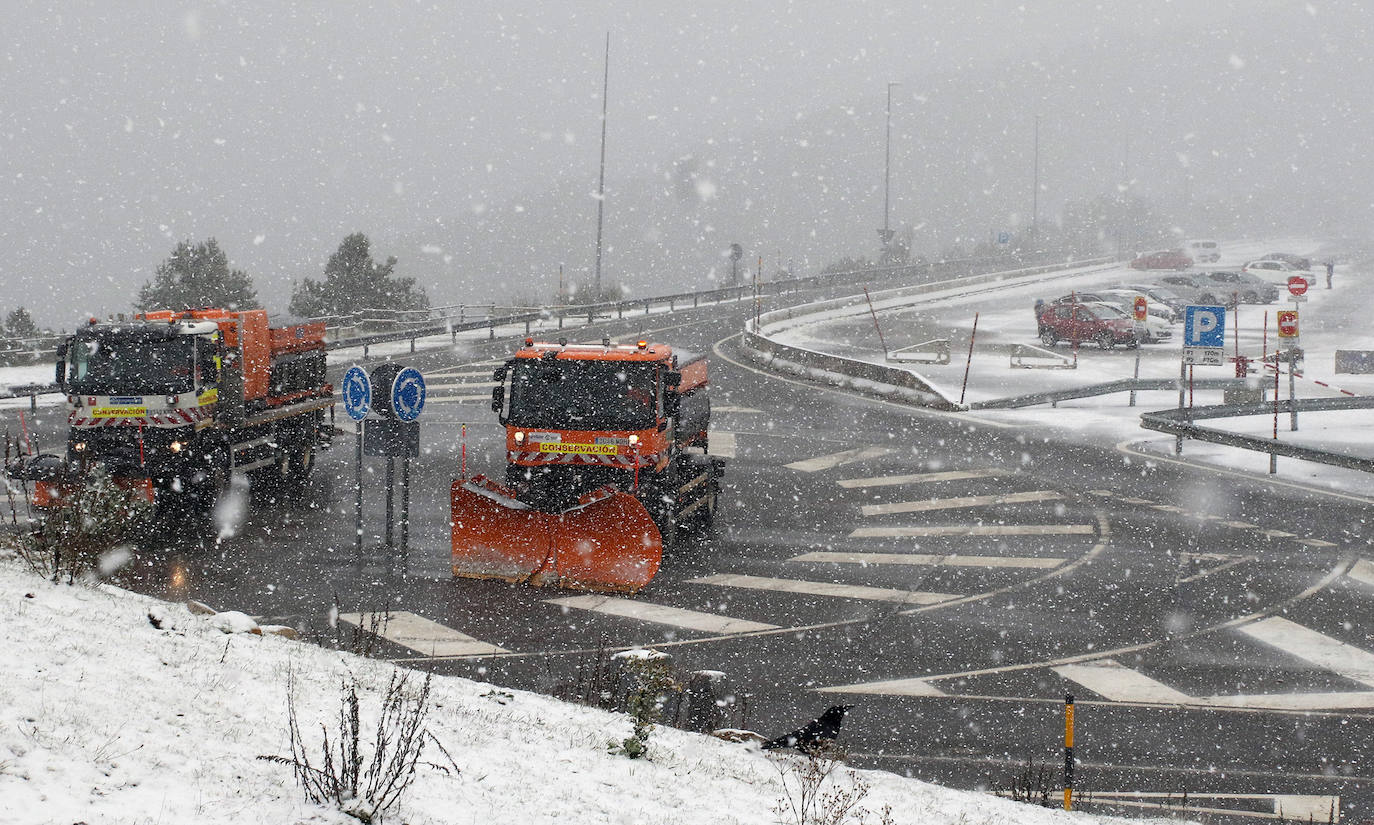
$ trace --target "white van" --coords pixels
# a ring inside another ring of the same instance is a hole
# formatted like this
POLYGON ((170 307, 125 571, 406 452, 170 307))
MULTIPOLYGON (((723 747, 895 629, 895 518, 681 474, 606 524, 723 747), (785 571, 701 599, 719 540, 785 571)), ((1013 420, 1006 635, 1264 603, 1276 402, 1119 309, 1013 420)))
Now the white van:
POLYGON ((1213 240, 1189 240, 1184 242, 1183 249, 1196 263, 1214 263, 1220 260, 1220 251, 1219 244, 1213 240))

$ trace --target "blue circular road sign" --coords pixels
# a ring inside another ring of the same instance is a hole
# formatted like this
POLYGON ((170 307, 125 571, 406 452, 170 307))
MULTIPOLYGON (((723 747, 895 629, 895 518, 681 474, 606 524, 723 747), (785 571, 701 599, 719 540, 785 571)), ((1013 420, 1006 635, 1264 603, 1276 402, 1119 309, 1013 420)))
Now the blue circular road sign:
POLYGON ((354 365, 346 373, 342 382, 341 393, 343 397, 345 410, 349 417, 357 421, 365 419, 370 411, 372 394, 370 381, 366 372, 361 367, 354 365))
POLYGON ((408 422, 416 420, 424 408, 426 396, 426 388, 424 378, 418 370, 408 367, 401 370, 393 381, 391 391, 391 407, 397 419, 408 422))

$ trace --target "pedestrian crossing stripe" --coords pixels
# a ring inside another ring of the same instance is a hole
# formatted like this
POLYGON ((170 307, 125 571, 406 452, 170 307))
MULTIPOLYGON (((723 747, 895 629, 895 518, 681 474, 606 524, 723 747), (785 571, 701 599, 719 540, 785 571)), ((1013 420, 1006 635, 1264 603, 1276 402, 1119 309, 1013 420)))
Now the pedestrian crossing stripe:
POLYGON ((486 381, 488 382, 461 382, 434 384, 427 384, 426 388, 427 392, 468 388, 474 389, 481 388, 489 389, 496 386, 495 382, 486 381))
POLYGON ((854 538, 929 537, 954 536, 959 537, 988 536, 1002 536, 1093 535, 1096 527, 1088 524, 1030 524, 1026 525, 938 525, 895 527, 860 527, 850 532, 849 537, 854 538))
POLYGON ((999 495, 990 495, 935 499, 919 501, 897 502, 875 505, 863 505, 862 510, 863 516, 869 516, 977 507, 997 505, 1062 500, 1062 494, 1054 491, 1029 491, 999 495))
POLYGON ((1366 585, 1374 586, 1374 564, 1365 559, 1358 559, 1348 572, 1347 576, 1366 585))
POLYGON ((1290 655, 1370 687, 1374 687, 1374 654, 1322 634, 1282 617, 1275 616, 1237 628, 1241 633, 1290 655))
POLYGON ((713 405, 711 409, 713 413, 728 413, 751 414, 762 414, 763 411, 754 408, 739 406, 715 406, 713 405))
POLYGON ((492 399, 490 394, 484 394, 480 395, 434 396, 428 396, 425 403, 432 404, 456 403, 458 404, 482 402, 490 402, 492 399))
POLYGON ((983 470, 948 471, 914 474, 863 478, 843 479, 836 482, 839 486, 850 489, 901 485, 919 483, 926 483, 955 480, 973 480, 1010 475, 1013 471, 995 468, 983 470))
POLYGON ((841 584, 833 582, 819 582, 730 574, 719 574, 688 580, 688 583, 702 584, 809 595, 841 597, 845 598, 924 605, 935 604, 960 598, 958 594, 935 593, 841 584))
POLYGON ((479 640, 437 622, 407 611, 394 611, 387 613, 340 613, 337 619, 369 632, 375 632, 382 638, 427 656, 457 656, 508 653, 505 649, 479 640))
POLYGON ((912 553, 812 552, 793 557, 788 562, 805 562, 868 565, 901 565, 1000 568, 1052 569, 1065 563, 1066 559, 1059 558, 916 554, 912 553))
POLYGON ((708 442, 711 454, 725 458, 736 458, 737 446, 736 433, 716 430, 708 430, 708 442))
POLYGON ((839 466, 882 456, 895 452, 895 448, 881 447, 861 447, 808 459, 796 461, 785 465, 787 468, 810 473, 833 468, 839 466))
POLYGON ((754 632, 778 629, 776 625, 768 624, 617 597, 586 595, 545 600, 547 604, 654 623, 685 629, 720 634, 754 632))
POLYGON ((1112 659, 1104 659, 1095 661, 1062 665, 1052 668, 1053 672, 1113 702, 1147 703, 1184 705, 1196 703, 1193 698, 1112 659))
POLYGON ((1181 812, 1190 817, 1200 814, 1215 814, 1226 817, 1269 819, 1296 822, 1336 822, 1340 812, 1340 796, 1281 794, 1202 793, 1189 791, 1184 799, 1175 791, 1146 792, 1142 791, 1103 791, 1095 789, 1091 791, 1091 802, 1108 807, 1134 807, 1160 811, 1181 812), (1232 806, 1248 804, 1248 808, 1232 806), (1273 810, 1254 810, 1261 807, 1273 810))

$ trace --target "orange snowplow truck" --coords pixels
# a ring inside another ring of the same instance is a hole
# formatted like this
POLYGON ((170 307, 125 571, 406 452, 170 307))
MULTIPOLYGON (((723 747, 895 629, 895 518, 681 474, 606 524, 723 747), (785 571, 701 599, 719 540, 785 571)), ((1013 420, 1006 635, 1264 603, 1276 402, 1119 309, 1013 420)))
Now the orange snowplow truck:
POLYGON ((174 501, 210 509, 226 489, 233 472, 249 472, 256 482, 302 485, 313 467, 315 452, 329 445, 334 428, 325 422, 325 411, 334 404, 333 388, 325 379, 324 324, 312 322, 270 329, 266 310, 234 311, 210 308, 184 311, 156 311, 102 324, 93 319, 58 347, 55 378, 69 399, 67 456, 40 455, 28 463, 26 476, 35 481, 35 503, 44 506, 60 505, 93 465, 100 464, 119 485, 139 490, 159 507, 174 501))
POLYGON ((633 345, 578 345, 527 341, 494 375, 493 409, 506 429, 506 468, 504 485, 480 476, 452 484, 452 546, 454 575, 589 590, 635 592, 649 583, 659 568, 663 549, 675 547, 682 530, 712 528, 724 462, 708 453, 709 400, 706 358, 643 341, 633 345))

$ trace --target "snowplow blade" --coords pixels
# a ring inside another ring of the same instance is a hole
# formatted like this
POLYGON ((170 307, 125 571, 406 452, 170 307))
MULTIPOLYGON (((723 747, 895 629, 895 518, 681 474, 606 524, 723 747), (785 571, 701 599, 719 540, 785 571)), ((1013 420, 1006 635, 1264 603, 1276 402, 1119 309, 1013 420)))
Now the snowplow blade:
POLYGON ((451 487, 452 564, 455 577, 498 579, 535 585, 597 591, 636 592, 649 583, 659 568, 662 555, 662 539, 646 508, 634 496, 606 487, 583 496, 577 505, 558 513, 543 512, 517 500, 512 491, 480 476, 466 482, 456 480, 451 487))

